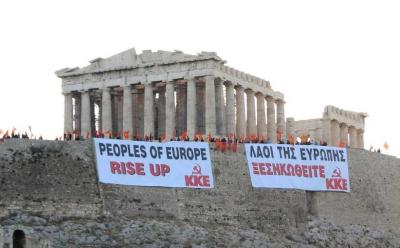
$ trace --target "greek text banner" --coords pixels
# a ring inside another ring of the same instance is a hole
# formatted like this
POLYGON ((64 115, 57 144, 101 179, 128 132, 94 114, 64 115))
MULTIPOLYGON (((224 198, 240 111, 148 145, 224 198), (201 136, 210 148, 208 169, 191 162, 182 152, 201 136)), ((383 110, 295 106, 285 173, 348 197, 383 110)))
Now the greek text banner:
POLYGON ((121 140, 105 139, 94 139, 96 152, 98 173, 100 182, 105 183, 127 185, 150 186, 175 187, 206 188, 214 188, 209 148, 208 143, 202 142, 175 142, 175 141, 164 143, 121 140))
POLYGON ((259 144, 245 144, 246 153, 251 181, 253 187, 270 188, 287 188, 300 189, 314 191, 337 191, 350 192, 350 187, 348 165, 347 150, 343 148, 320 146, 301 145, 259 144))

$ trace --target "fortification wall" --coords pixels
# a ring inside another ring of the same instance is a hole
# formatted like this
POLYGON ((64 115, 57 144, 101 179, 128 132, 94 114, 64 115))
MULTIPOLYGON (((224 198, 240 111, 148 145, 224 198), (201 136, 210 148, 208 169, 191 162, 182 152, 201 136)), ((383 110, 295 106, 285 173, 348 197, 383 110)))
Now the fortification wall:
MULTIPOLYGON (((251 239, 262 243, 250 243, 246 246, 258 246, 268 242, 268 237, 285 233, 302 233, 307 227, 307 213, 330 219, 341 226, 355 224, 398 232, 400 225, 400 184, 398 180, 400 173, 400 160, 393 157, 356 149, 349 150, 351 193, 319 192, 305 192, 300 190, 256 189, 251 187, 246 160, 243 152, 225 154, 211 151, 215 188, 210 190, 198 189, 123 186, 98 184, 92 142, 66 142, 22 140, 7 140, 0 148, 0 248, 11 242, 13 231, 17 229, 25 230, 30 247, 68 247, 93 244, 97 247, 108 247, 135 242, 146 244, 152 240, 157 239, 162 244, 170 244, 176 238, 181 239, 180 244, 184 243, 183 237, 195 237, 200 242, 207 242, 211 246, 219 245, 217 240, 237 242, 245 247, 251 229, 251 239), (156 238, 161 235, 162 239, 156 238)), ((313 237, 317 233, 312 233, 306 239, 313 237)), ((291 239, 287 242, 302 242, 291 239)))
POLYGON ((97 181, 97 174, 94 165, 93 148, 89 142, 80 142, 68 143, 61 141, 17 140, 11 139, 0 145, 0 217, 4 216, 17 211, 37 214, 54 218, 73 216, 95 217, 99 215, 102 203, 99 192, 97 181))
POLYGON ((328 217, 333 219, 338 224, 357 224, 364 225, 381 229, 399 231, 400 227, 400 160, 394 157, 359 149, 349 149, 349 170, 351 186, 351 193, 314 192, 314 203, 317 211, 316 214, 322 217, 328 217))

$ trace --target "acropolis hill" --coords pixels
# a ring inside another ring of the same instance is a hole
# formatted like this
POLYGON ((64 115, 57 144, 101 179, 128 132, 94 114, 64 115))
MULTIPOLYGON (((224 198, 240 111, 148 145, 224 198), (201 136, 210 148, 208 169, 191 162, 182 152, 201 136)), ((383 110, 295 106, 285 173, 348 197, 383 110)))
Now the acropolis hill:
POLYGON ((27 247, 213 247, 217 246, 230 247, 340 247, 348 245, 352 247, 399 247, 400 209, 399 172, 400 160, 390 156, 358 149, 349 149, 349 160, 351 187, 351 193, 319 192, 307 192, 300 190, 285 190, 252 188, 242 147, 238 153, 213 151, 211 157, 216 188, 210 190, 109 185, 98 183, 92 141, 77 142, 25 140, 11 139, 0 145, 0 175, 1 187, 0 210, 0 248, 10 247, 16 230, 24 231, 27 247))
POLYGON ((364 149, 364 138, 366 113, 351 111, 328 105, 316 119, 300 120, 285 116, 285 101, 283 93, 275 90, 268 81, 227 66, 225 61, 213 52, 202 52, 196 55, 186 54, 180 51, 167 52, 146 50, 139 54, 133 48, 107 58, 95 58, 86 66, 60 69, 55 73, 62 81, 62 92, 65 100, 64 117, 64 141, 51 141, 20 139, 6 139, 0 145, 0 248, 35 247, 41 248, 64 247, 400 247, 400 160, 383 154, 369 152, 364 149), (191 139, 200 134, 237 143, 237 150, 218 151, 211 145, 211 168, 215 187, 207 189, 130 186, 100 183, 96 163, 93 137, 133 140, 159 140, 165 142, 174 139, 184 133, 191 139), (299 137, 306 137, 309 143, 347 148, 351 193, 255 188, 251 184, 243 142, 273 143, 292 141, 299 137))

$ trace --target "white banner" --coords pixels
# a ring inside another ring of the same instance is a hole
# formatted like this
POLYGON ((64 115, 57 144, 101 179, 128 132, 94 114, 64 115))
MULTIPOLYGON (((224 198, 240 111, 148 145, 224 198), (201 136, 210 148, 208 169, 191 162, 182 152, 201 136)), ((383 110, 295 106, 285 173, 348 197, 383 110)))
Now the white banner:
POLYGON ((347 149, 343 148, 320 146, 302 145, 258 144, 245 144, 246 153, 251 180, 253 187, 270 188, 287 188, 300 189, 314 191, 337 191, 350 192, 350 185, 348 167, 347 149))
POLYGON ((175 187, 206 188, 214 188, 209 148, 208 143, 202 142, 171 142, 163 143, 106 139, 94 139, 96 152, 98 173, 100 182, 105 183, 127 185, 150 186, 175 187))

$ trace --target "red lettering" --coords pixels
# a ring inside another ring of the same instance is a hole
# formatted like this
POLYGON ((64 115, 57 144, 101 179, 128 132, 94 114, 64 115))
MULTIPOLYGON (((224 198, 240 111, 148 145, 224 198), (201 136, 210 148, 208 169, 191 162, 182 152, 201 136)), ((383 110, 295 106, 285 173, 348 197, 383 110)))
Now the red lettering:
POLYGON ((253 174, 260 174, 258 168, 258 164, 254 162, 252 163, 253 169, 253 174))
POLYGON ((210 183, 209 176, 203 176, 203 185, 207 187, 210 187, 210 183))
POLYGON ((210 187, 210 183, 209 176, 197 175, 185 175, 185 182, 186 186, 191 186, 198 187, 196 186, 205 187, 210 187))
POLYGON ((329 189, 338 190, 342 190, 346 191, 348 189, 347 184, 347 179, 339 178, 327 178, 326 181, 326 188, 329 189))
POLYGON ((272 171, 271 170, 271 164, 269 163, 264 164, 266 165, 267 169, 267 175, 273 175, 272 171))
POLYGON ((185 175, 185 182, 186 186, 194 186, 193 179, 193 175, 188 176, 190 175, 185 175))
POLYGON ((302 175, 302 170, 300 166, 301 165, 295 165, 295 172, 298 177, 301 177, 302 175))
POLYGON ((135 165, 133 163, 129 162, 127 162, 126 165, 127 173, 130 175, 134 175, 135 173, 135 165))
POLYGON ((145 175, 144 168, 144 164, 142 163, 135 163, 136 170, 136 174, 139 175, 145 175))
POLYGON ((121 174, 120 165, 119 163, 114 161, 110 161, 110 163, 111 173, 114 174, 117 172, 119 174, 121 174))
POLYGON ((324 166, 320 165, 318 166, 319 168, 319 175, 321 178, 325 178, 325 170, 324 166))
POLYGON ((302 165, 301 168, 302 168, 302 172, 304 177, 309 177, 307 169, 307 166, 306 165, 302 165))
POLYGON ((273 163, 272 166, 273 174, 275 175, 279 174, 277 175, 282 175, 282 172, 281 172, 279 164, 277 164, 273 163))
POLYGON ((164 176, 168 173, 170 172, 170 167, 166 164, 161 164, 161 175, 164 176))
POLYGON ((266 175, 265 166, 265 164, 263 163, 259 163, 260 173, 262 175, 266 175))
POLYGON ((123 162, 120 163, 121 167, 121 172, 122 174, 126 174, 126 172, 125 163, 123 162))
POLYGON ((149 165, 150 169, 150 172, 152 176, 159 176, 161 173, 160 165, 158 164, 157 163, 154 167, 154 164, 150 163, 149 165))

